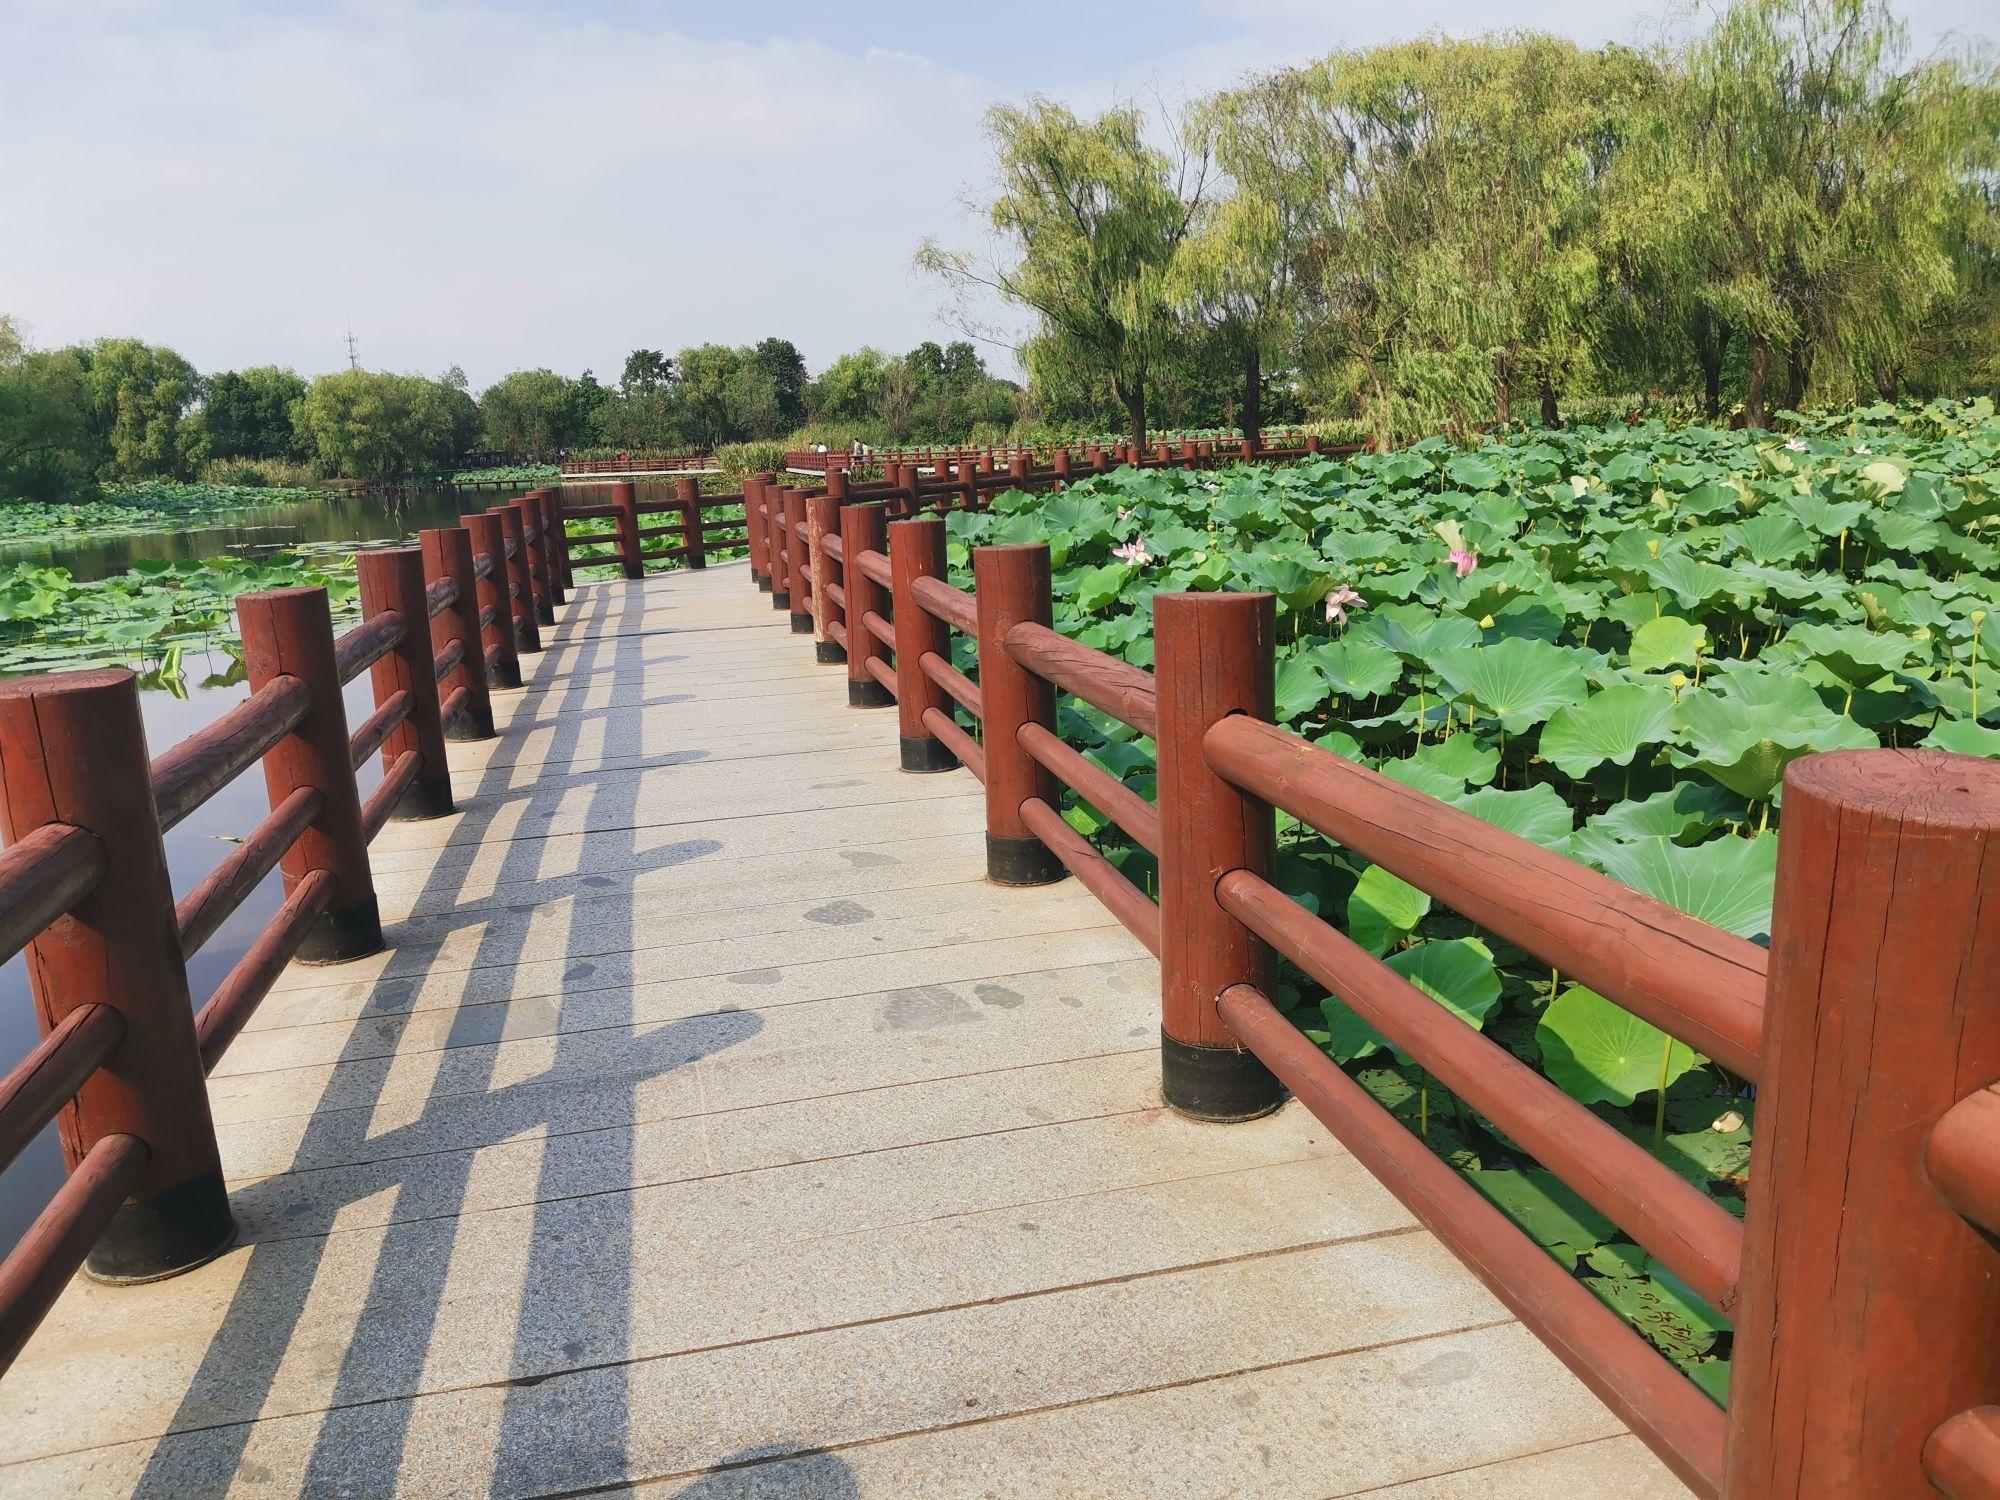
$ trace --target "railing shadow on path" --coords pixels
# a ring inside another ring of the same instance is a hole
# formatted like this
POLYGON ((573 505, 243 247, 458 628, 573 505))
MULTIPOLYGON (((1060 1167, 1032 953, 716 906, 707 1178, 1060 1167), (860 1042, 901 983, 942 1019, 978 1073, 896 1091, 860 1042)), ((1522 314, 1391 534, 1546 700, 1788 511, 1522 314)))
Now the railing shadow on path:
MULTIPOLYGON (((469 1490, 522 1495, 550 1490, 550 1464, 609 1483, 623 1477, 628 1418, 623 1377, 586 1382, 590 1410, 570 1414, 557 1460, 547 1410, 533 1409, 532 1390, 547 1376, 576 1368, 614 1370, 628 1358, 631 1305, 633 1142, 640 1086, 748 1039, 764 1024, 753 1013, 734 1011, 688 1017, 630 1035, 609 1083, 599 1083, 605 1027, 636 1027, 631 981, 590 1001, 609 1010, 600 1027, 556 1034, 545 1072, 493 1088, 502 1003, 455 1010, 438 1077, 414 1120, 378 1135, 369 1130, 390 1074, 381 1028, 404 1029, 424 979, 443 950, 434 947, 419 968, 396 962, 394 982, 377 981, 339 1061, 378 1061, 368 1096, 310 1116, 289 1171, 365 1162, 316 1209, 305 1238, 261 1238, 251 1245, 234 1297, 132 1494, 154 1500, 217 1493, 260 1466, 245 1462, 256 1419, 325 1410, 299 1489, 307 1494, 391 1495, 405 1470, 410 1429, 448 1289, 477 1150, 544 1132, 536 1189, 513 1197, 534 1219, 523 1270, 460 1268, 458 1280, 491 1305, 513 1295, 517 1304, 507 1367, 472 1383, 509 1384, 489 1480, 464 1475, 469 1490), (300 1344, 309 1303, 339 1305, 329 1230, 342 1208, 387 1190, 421 1200, 417 1215, 387 1225, 330 1390, 292 1398, 279 1385, 326 1355, 300 1344), (594 1187, 580 1194, 572 1179, 582 1145, 594 1187), (584 1119, 559 1112, 589 1082, 584 1119)), ((519 909, 568 896, 589 901, 590 922, 570 922, 570 949, 586 934, 591 960, 637 947, 631 884, 647 872, 715 852, 711 842, 641 851, 637 775, 623 771, 589 784, 590 840, 622 839, 624 894, 567 888, 538 876, 543 841, 532 833, 508 843, 495 883, 511 892, 506 905, 465 911, 463 925, 483 929, 465 977, 554 956, 524 951, 529 928, 519 909)), ((643 684, 643 636, 593 633, 639 603, 638 585, 590 589, 576 598, 550 650, 574 650, 575 660, 531 689, 546 704, 575 689, 564 680, 611 672, 643 684)), ((560 797, 571 808, 588 776, 568 776, 552 791, 507 788, 516 757, 497 753, 462 806, 454 843, 475 846, 511 810, 560 797)), ((463 895, 477 863, 440 859, 411 906, 436 909, 463 895)), ((546 758, 555 767, 577 751, 582 720, 535 706, 535 722, 555 730, 546 758)), ((296 1188, 282 1174, 237 1187, 238 1211, 254 1224, 263 1201, 296 1188)))

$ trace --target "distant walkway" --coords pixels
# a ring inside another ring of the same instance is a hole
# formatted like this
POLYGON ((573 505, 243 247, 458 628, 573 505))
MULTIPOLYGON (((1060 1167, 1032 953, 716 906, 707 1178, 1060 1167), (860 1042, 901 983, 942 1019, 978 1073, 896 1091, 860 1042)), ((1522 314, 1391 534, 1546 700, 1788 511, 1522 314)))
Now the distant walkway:
POLYGON ((385 829, 374 862, 392 946, 356 964, 289 971, 211 1082, 243 1243, 192 1275, 132 1290, 74 1284, 0 1389, 0 1496, 568 1495, 631 1484, 648 1498, 1131 1497, 1670 1497, 1686 1493, 1545 1348, 1296 1104, 1253 1125, 1197 1126, 1158 1108, 1158 971, 1145 950, 1075 883, 1005 891, 982 880, 982 794, 969 774, 901 774, 892 724, 847 706, 844 674, 818 667, 738 566, 580 588, 521 692, 497 695, 502 736, 454 748, 459 813, 385 829))

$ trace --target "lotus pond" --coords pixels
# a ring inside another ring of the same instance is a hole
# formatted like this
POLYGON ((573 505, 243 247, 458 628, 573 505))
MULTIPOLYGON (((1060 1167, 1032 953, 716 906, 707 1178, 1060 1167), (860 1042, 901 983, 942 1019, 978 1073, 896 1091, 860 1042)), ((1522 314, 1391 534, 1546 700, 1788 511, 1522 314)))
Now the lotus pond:
MULTIPOLYGON (((991 513, 950 519, 950 563, 963 576, 974 544, 1048 541, 1059 630, 1129 661, 1151 665, 1151 599, 1156 590, 1257 589, 1276 595, 1279 619, 1278 718, 1307 738, 1746 938, 1767 940, 1785 765, 1808 752, 1892 744, 2000 755, 2000 423, 1984 400, 1917 408, 1877 407, 1805 422, 1780 435, 1644 425, 1525 434, 1468 449, 1435 439, 1395 453, 1198 473, 1124 470, 1086 480, 1055 497, 1001 496, 991 513)), ((1281 816, 1279 883, 1463 1020, 1482 1030, 1735 1212, 1742 1212, 1755 1103, 1746 1084, 1639 1019, 1479 931, 1396 878, 1281 816)), ((1343 1006, 1294 969, 1278 997, 1299 1027, 1719 1401, 1727 1391, 1730 1329, 1723 1317, 1343 1006)), ((1060 709, 1065 737, 1142 795, 1153 795, 1152 744, 1086 704, 1060 709)), ((1073 796, 1065 815, 1149 889, 1151 858, 1073 796)))

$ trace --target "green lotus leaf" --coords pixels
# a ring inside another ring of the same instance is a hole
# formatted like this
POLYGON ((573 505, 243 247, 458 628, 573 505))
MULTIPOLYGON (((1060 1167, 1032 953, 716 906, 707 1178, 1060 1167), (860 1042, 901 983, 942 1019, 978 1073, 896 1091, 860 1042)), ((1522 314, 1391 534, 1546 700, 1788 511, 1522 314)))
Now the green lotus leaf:
POLYGON ((1347 901, 1348 936, 1378 957, 1409 937, 1432 908, 1431 896, 1374 864, 1363 871, 1347 901))
POLYGON ((1584 986, 1571 986, 1545 1009, 1536 1028, 1544 1066, 1549 1078, 1579 1102, 1631 1105, 1639 1094, 1661 1090, 1704 1060, 1690 1048, 1584 986))
POLYGON ((1468 1180, 1539 1245, 1572 1270, 1580 1257, 1612 1237, 1616 1228, 1610 1219, 1589 1205, 1552 1172, 1536 1170, 1483 1170, 1467 1173, 1468 1180))
POLYGON ((1554 788, 1544 783, 1523 790, 1507 791, 1490 787, 1446 797, 1458 807, 1521 838, 1560 852, 1566 847, 1573 830, 1573 814, 1554 788))
POLYGON ((1662 837, 1602 847, 1598 852, 1601 869, 1619 882, 1740 937, 1755 938, 1768 934, 1777 854, 1777 836, 1766 833, 1753 838, 1722 837, 1688 848, 1662 837))
POLYGON ((1384 692, 1395 684, 1403 670, 1403 663, 1396 653, 1362 639, 1346 636, 1313 649, 1306 657, 1320 672, 1334 691, 1348 698, 1368 697, 1384 692))
POLYGON ((1623 843, 1657 836, 1681 841, 1688 833, 1707 833, 1726 824, 1743 820, 1747 810, 1743 801, 1719 786, 1689 780, 1642 799, 1622 802, 1589 820, 1584 831, 1623 843))
POLYGON ((1627 767, 1640 749, 1662 742, 1669 733, 1675 700, 1665 689, 1636 685, 1614 687, 1593 695, 1584 703, 1564 706, 1551 716, 1541 733, 1538 753, 1573 779, 1580 779, 1605 762, 1627 767))
POLYGON ((1454 779, 1462 786, 1466 784, 1482 785, 1492 782, 1500 760, 1498 748, 1483 742, 1475 733, 1462 731, 1451 735, 1440 741, 1429 741, 1417 747, 1413 758, 1416 764, 1435 770, 1454 779))
POLYGON ((1650 672, 1695 663, 1708 636, 1705 628, 1676 616, 1664 615, 1647 621, 1634 630, 1629 659, 1633 669, 1650 672))
POLYGON ((1786 765, 1810 752, 1847 748, 1873 748, 1879 741, 1858 724, 1827 709, 1807 683, 1797 678, 1765 678, 1755 692, 1685 691, 1676 709, 1676 731, 1689 750, 1675 753, 1676 762, 1704 772, 1730 790, 1754 800, 1770 798, 1778 791, 1786 765))
POLYGON ((1915 651, 1915 642, 1894 632, 1876 633, 1859 627, 1824 624, 1807 624, 1796 627, 1785 640, 1791 649, 1823 665, 1851 687, 1871 682, 1904 666, 1915 651))
POLYGON ((1569 649, 1519 637, 1477 647, 1443 649, 1431 656, 1430 664, 1460 700, 1468 700, 1500 721, 1508 734, 1517 734, 1544 721, 1561 706, 1582 701, 1588 695, 1588 682, 1569 649))
POLYGON ((1922 746, 1988 758, 2000 758, 2000 730, 1986 727, 1970 719, 1956 719, 1940 723, 1920 742, 1922 746))

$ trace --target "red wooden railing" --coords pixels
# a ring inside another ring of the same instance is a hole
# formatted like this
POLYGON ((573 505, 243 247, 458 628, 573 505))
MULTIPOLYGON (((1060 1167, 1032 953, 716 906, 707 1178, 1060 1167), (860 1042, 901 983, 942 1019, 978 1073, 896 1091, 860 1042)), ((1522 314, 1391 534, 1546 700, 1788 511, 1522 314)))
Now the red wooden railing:
POLYGON ((629 454, 622 457, 570 460, 560 463, 562 475, 603 475, 642 472, 665 472, 677 470, 712 470, 715 466, 714 455, 688 452, 668 454, 629 454))
MULTIPOLYGON (((1056 453, 1068 453, 1072 461, 1088 466, 1095 454, 1104 453, 1113 463, 1152 462, 1166 456, 1196 456, 1206 460, 1232 462, 1242 458, 1265 459, 1322 451, 1318 439, 1302 431, 1285 429, 1264 431, 1259 441, 1168 438, 1154 441, 1141 455, 1128 440, 1065 444, 930 445, 838 451, 792 450, 785 454, 787 468, 826 472, 907 462, 928 469, 970 461, 986 472, 1004 468, 1018 457, 1033 466, 1052 463, 1056 453)), ((1358 447, 1323 451, 1360 451, 1358 447)))
POLYGON ((1156 595, 1154 671, 1139 668, 1055 632, 1046 546, 977 547, 970 593, 946 583, 941 518, 889 519, 929 487, 897 477, 887 503, 843 503, 836 484, 808 503, 804 567, 821 661, 847 661, 850 705, 897 707, 903 767, 921 773, 963 764, 985 785, 989 877, 1029 885, 1072 874, 1161 960, 1163 1097, 1171 1107, 1210 1121, 1253 1118, 1292 1093, 1699 1494, 1715 1496, 1903 1496, 1931 1488, 1962 1500, 2000 1495, 2000 764, 1940 752, 1890 750, 1809 756, 1788 769, 1772 949, 1767 951, 1278 728, 1273 720, 1273 608, 1269 595, 1156 595), (1325 834, 1759 1085, 1751 1188, 1741 1220, 1274 885, 1275 810, 1325 834), (1312 976, 1734 1321, 1734 1390, 1726 1413, 1296 1029, 1268 999, 1280 956, 1312 976), (1150 803, 1064 743, 1055 730, 1057 693, 1073 694, 1156 743, 1158 800, 1150 803), (1059 815, 1066 785, 1159 859, 1157 902, 1059 815), (976 682, 950 664, 950 630, 976 639, 976 682))
POLYGON ((383 942, 367 848, 389 819, 436 817, 454 810, 445 740, 493 735, 492 687, 519 686, 518 651, 536 649, 536 620, 552 620, 567 562, 552 492, 540 490, 454 528, 422 532, 419 544, 365 552, 357 558, 363 619, 336 638, 324 589, 292 588, 243 595, 236 601, 250 696, 210 725, 148 762, 135 678, 123 669, 57 674, 0 683, 0 959, 25 950, 43 1038, 0 1083, 0 1169, 56 1121, 70 1176, 0 1266, 0 1371, 9 1366, 79 1265, 101 1281, 140 1282, 181 1273, 219 1254, 235 1236, 204 1082, 289 962, 335 963, 378 951, 383 942), (176 900, 168 878, 163 835, 239 776, 261 762, 271 811, 195 888, 176 900), (273 869, 282 871, 285 901, 201 1007, 191 1004, 185 965, 273 869), (366 670, 375 710, 350 733, 342 688, 366 670), (364 800, 356 771, 379 755, 383 779, 364 800))

